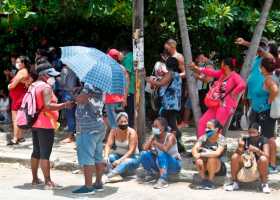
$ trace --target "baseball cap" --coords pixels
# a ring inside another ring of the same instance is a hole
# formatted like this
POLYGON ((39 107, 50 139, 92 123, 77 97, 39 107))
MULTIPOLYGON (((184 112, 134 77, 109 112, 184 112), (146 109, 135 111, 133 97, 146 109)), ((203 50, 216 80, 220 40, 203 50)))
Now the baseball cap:
POLYGON ((119 61, 120 52, 116 49, 110 49, 107 54, 109 56, 114 59, 114 60, 119 61))
POLYGON ((262 37, 259 44, 258 50, 260 51, 264 51, 265 52, 269 51, 269 45, 268 47, 269 42, 267 38, 266 37, 262 37))
POLYGON ((53 68, 50 64, 51 63, 43 63, 39 65, 38 65, 36 69, 36 71, 38 74, 39 75, 48 75, 52 77, 56 77, 60 75, 60 73, 53 68))

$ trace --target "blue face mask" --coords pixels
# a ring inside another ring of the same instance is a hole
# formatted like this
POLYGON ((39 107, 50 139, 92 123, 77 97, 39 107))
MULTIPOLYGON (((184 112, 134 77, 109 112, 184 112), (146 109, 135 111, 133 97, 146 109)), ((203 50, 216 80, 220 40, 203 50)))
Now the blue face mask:
POLYGON ((208 138, 212 137, 215 133, 215 131, 210 129, 206 129, 206 133, 207 137, 208 138))

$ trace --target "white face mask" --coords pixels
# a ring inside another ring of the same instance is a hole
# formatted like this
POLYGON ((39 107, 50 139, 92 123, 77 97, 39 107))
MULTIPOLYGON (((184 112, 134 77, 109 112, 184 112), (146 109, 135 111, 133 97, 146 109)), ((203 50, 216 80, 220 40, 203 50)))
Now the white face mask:
POLYGON ((15 67, 17 67, 15 68, 19 70, 21 67, 20 68, 20 63, 16 63, 15 67))
POLYGON ((160 135, 160 129, 158 128, 154 128, 153 126, 152 131, 153 135, 158 136, 160 135))
POLYGON ((56 81, 54 77, 50 77, 47 81, 47 82, 50 86, 54 86, 56 81))

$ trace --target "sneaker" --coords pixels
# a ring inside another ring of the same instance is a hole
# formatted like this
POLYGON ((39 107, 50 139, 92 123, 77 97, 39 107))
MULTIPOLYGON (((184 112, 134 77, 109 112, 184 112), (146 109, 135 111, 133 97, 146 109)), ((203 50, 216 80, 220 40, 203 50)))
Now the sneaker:
POLYGON ((239 189, 239 184, 237 182, 234 182, 230 183, 231 184, 225 186, 224 189, 226 191, 234 191, 239 189))
POLYGON ((160 189, 168 187, 168 182, 161 178, 157 181, 157 182, 155 186, 154 185, 154 189, 160 189))
POLYGON ((103 184, 94 184, 93 187, 95 191, 100 192, 104 191, 104 189, 103 184))
POLYGON ((149 183, 156 182, 154 181, 158 178, 154 175, 147 175, 143 178, 143 182, 145 183, 149 183))
POLYGON ((212 190, 216 188, 215 184, 211 181, 207 180, 202 180, 200 184, 197 188, 198 189, 208 190, 212 190))
POLYGON ((105 183, 114 183, 123 181, 123 177, 117 174, 112 176, 111 175, 107 175, 106 177, 106 175, 102 177, 104 178, 101 180, 105 183))
POLYGON ((261 184, 262 192, 268 194, 271 192, 271 191, 268 184, 266 182, 265 184, 261 184))
POLYGON ((269 174, 277 174, 279 172, 277 168, 278 167, 276 167, 269 165, 269 169, 268 167, 269 174))
POLYGON ((85 186, 83 186, 73 191, 72 192, 72 193, 77 194, 95 194, 95 191, 93 187, 89 188, 85 186))

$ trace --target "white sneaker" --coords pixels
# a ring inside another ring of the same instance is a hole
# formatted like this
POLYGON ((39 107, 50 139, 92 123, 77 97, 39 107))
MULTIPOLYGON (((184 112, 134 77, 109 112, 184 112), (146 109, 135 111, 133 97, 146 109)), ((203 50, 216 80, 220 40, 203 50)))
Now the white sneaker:
POLYGON ((271 191, 268 184, 266 182, 265 184, 261 184, 263 194, 264 193, 269 194, 271 191))
POLYGON ((239 184, 236 182, 232 182, 231 184, 224 186, 224 190, 227 191, 234 191, 239 189, 239 184))

